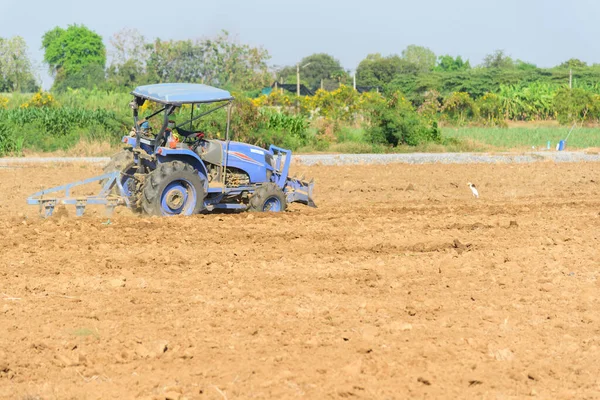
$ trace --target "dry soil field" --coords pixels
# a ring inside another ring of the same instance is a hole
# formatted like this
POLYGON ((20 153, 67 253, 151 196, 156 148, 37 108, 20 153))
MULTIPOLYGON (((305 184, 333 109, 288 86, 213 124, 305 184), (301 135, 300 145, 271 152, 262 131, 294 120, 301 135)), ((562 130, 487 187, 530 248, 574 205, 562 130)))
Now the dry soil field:
POLYGON ((600 163, 563 164, 539 163, 528 165, 463 165, 295 167, 316 179, 317 210, 295 205, 283 215, 204 215, 176 219, 140 218, 124 210, 109 221, 97 214, 76 219, 74 212, 42 221, 25 203, 26 196, 40 188, 98 174, 98 168, 76 166, 0 169, 0 399, 90 399, 129 398, 184 399, 293 398, 328 399, 475 398, 491 399, 535 396, 555 399, 600 398, 600 163), (478 185, 482 198, 474 200, 466 183, 470 180, 478 185))

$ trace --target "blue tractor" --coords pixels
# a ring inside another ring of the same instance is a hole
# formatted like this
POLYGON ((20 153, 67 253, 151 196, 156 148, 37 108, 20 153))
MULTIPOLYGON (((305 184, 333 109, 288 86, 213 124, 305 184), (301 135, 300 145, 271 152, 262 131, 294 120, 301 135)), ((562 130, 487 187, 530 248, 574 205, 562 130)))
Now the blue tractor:
POLYGON ((123 204, 138 212, 160 216, 188 215, 216 210, 238 210, 284 212, 288 204, 295 202, 316 207, 312 199, 313 183, 288 176, 292 152, 272 145, 267 150, 256 146, 229 140, 233 96, 227 91, 201 84, 172 83, 140 86, 131 93, 134 97, 130 105, 133 112, 134 130, 122 140, 129 146, 114 156, 104 170, 105 175, 38 192, 28 199, 28 203, 40 205, 41 213, 50 216, 57 204, 72 204, 76 206, 78 215, 83 214, 86 204, 105 204, 110 213, 117 205, 123 204), (227 126, 225 140, 205 138, 203 132, 193 130, 193 122, 222 108, 227 108, 227 126), (97 196, 71 197, 72 188, 98 180, 103 188, 97 196), (190 119, 177 125, 170 118, 176 109, 185 105, 190 105, 190 119), (141 119, 138 110, 147 101, 158 103, 159 110, 141 119), (151 118, 163 116, 156 134, 152 134, 150 126, 151 118), (209 108, 195 115, 193 110, 207 104, 209 108), (53 197, 53 193, 65 191, 64 198, 53 197))

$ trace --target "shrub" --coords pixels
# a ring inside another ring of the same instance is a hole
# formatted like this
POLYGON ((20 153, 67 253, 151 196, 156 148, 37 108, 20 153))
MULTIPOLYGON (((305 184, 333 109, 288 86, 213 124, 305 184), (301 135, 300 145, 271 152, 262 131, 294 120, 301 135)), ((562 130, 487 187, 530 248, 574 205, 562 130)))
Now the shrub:
POLYGON ((553 102, 553 106, 555 110, 558 121, 562 124, 567 124, 579 121, 598 119, 600 110, 600 97, 592 93, 579 88, 563 88, 558 91, 555 96, 553 102))
POLYGON ((290 107, 294 105, 296 100, 295 97, 282 89, 273 89, 269 95, 262 95, 252 100, 252 102, 256 107, 269 106, 286 107, 290 107))
POLYGON ((36 93, 26 102, 21 105, 21 108, 28 108, 32 107, 36 108, 49 107, 54 107, 59 106, 53 95, 47 92, 40 91, 36 93))
POLYGON ((306 133, 308 124, 304 116, 300 115, 293 115, 284 113, 269 111, 263 109, 261 112, 266 118, 266 126, 268 129, 285 130, 290 134, 304 140, 306 139, 306 133))
POLYGON ((0 156, 5 156, 3 155, 14 153, 18 154, 22 152, 23 148, 23 137, 18 135, 18 129, 11 125, 4 122, 0 122, 0 156))
POLYGON ((497 95, 492 93, 486 93, 485 95, 476 100, 476 104, 484 124, 490 126, 504 125, 502 107, 502 102, 501 98, 497 95))
MULTIPOLYGON (((262 141, 256 136, 256 132, 264 126, 265 117, 260 113, 258 108, 250 99, 242 97, 236 97, 236 100, 233 104, 231 114, 230 137, 235 140, 240 141, 246 141, 251 144, 262 145, 262 141)), ((194 126, 198 129, 207 132, 210 136, 218 138, 225 138, 227 126, 227 106, 199 119, 194 126)), ((215 106, 216 105, 206 105, 197 108, 194 115, 197 115, 215 106)), ((184 108, 177 113, 183 119, 189 119, 189 113, 184 108)))
POLYGON ((468 119, 472 120, 477 118, 479 112, 474 100, 470 97, 469 93, 463 92, 454 92, 445 100, 442 109, 445 117, 448 121, 456 123, 460 125, 464 124, 468 119))
MULTIPOLYGON (((269 108, 259 108, 256 101, 242 96, 236 96, 231 115, 231 139, 252 144, 262 147, 267 147, 271 144, 281 145, 299 146, 305 145, 308 139, 307 135, 308 123, 303 115, 292 115, 269 108)), ((205 131, 212 137, 224 138, 226 133, 227 109, 223 108, 200 119, 196 125, 198 129, 205 131)), ((189 118, 189 114, 184 112, 185 118, 189 118)))
POLYGON ((436 120, 441 109, 441 104, 439 100, 441 96, 439 92, 435 90, 429 90, 423 95, 424 99, 423 103, 419 106, 418 110, 419 114, 424 116, 431 120, 436 120))
POLYGON ((411 103, 399 94, 394 92, 384 104, 379 105, 375 105, 371 112, 371 122, 367 129, 367 135, 372 143, 385 143, 394 146, 401 144, 412 146, 427 142, 436 142, 441 140, 441 134, 436 122, 429 123, 426 119, 417 113, 411 103))
POLYGON ((330 118, 320 117, 313 122, 313 127, 316 128, 316 140, 318 144, 330 144, 336 142, 338 135, 340 131, 340 125, 338 121, 330 118))

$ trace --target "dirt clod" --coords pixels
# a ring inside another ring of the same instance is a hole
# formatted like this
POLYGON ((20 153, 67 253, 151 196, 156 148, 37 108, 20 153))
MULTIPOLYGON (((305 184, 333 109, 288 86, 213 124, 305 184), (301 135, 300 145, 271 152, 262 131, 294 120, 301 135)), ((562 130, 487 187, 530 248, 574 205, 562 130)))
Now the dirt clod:
POLYGON ((420 377, 416 380, 419 382, 425 385, 430 386, 431 384, 431 382, 427 379, 420 377))

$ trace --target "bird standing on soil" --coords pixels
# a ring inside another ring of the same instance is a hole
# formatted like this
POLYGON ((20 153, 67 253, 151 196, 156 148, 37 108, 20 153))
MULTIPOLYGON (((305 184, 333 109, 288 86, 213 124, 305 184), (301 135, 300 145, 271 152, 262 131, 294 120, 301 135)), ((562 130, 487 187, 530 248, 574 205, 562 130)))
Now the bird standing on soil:
POLYGON ((475 185, 470 182, 466 184, 470 187, 470 188, 475 198, 479 198, 479 194, 477 189, 475 185))

